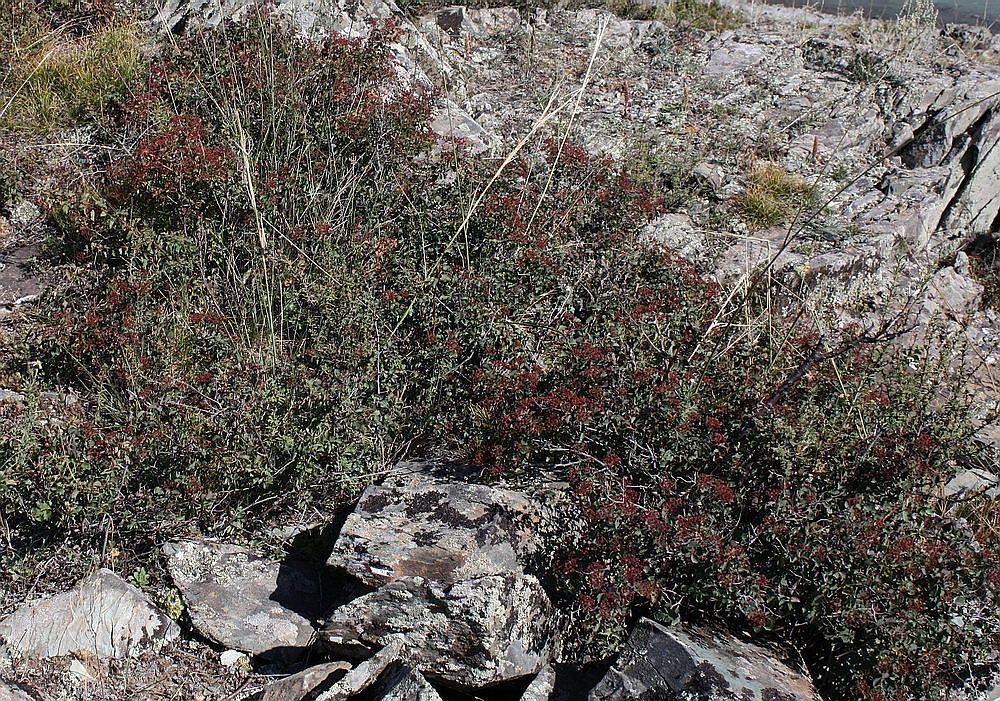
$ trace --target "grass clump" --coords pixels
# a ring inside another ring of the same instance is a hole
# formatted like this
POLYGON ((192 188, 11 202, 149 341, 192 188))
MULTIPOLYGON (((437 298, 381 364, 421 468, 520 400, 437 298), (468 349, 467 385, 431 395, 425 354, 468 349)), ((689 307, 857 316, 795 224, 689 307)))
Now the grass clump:
POLYGON ((787 222, 789 218, 799 212, 812 200, 815 188, 798 176, 790 173, 781 165, 774 163, 764 163, 755 166, 748 176, 744 192, 737 196, 734 201, 736 210, 748 225, 755 229, 762 229, 780 225, 787 222))
POLYGON ((132 25, 120 23, 108 24, 80 36, 62 28, 53 29, 39 24, 36 17, 27 11, 17 16, 16 28, 3 51, 8 61, 7 71, 0 83, 0 128, 21 130, 36 134, 45 134, 60 128, 72 126, 99 116, 114 102, 122 99, 142 70, 144 61, 140 48, 138 30, 132 25))
MULTIPOLYGON (((112 150, 101 176, 71 187, 49 207, 65 282, 37 311, 37 333, 9 352, 4 369, 28 401, 0 404, 0 516, 8 543, 3 558, 67 536, 99 548, 138 549, 181 531, 243 532, 297 506, 349 499, 390 462, 408 455, 470 461, 488 475, 563 473, 576 511, 554 556, 554 591, 581 622, 579 646, 611 651, 636 613, 668 620, 708 617, 794 645, 835 699, 940 698, 969 668, 990 660, 1000 631, 996 545, 952 517, 938 487, 970 456, 972 420, 943 363, 890 351, 887 330, 855 329, 847 340, 826 337, 802 309, 771 317, 756 294, 731 294, 643 232, 665 205, 612 160, 598 158, 558 136, 513 155, 505 166, 475 159, 428 131, 430 94, 399 77, 392 64, 393 26, 375 24, 367 38, 307 40, 267 14, 250 14, 244 21, 173 43, 121 111, 121 150, 112 150)), ((803 195, 785 176, 761 179, 784 198, 803 195)))
POLYGON ((716 0, 667 0, 667 2, 645 2, 641 0, 609 0, 607 7, 612 12, 623 19, 642 20, 654 20, 681 27, 709 31, 722 31, 736 29, 744 25, 744 19, 740 13, 724 6, 716 0))

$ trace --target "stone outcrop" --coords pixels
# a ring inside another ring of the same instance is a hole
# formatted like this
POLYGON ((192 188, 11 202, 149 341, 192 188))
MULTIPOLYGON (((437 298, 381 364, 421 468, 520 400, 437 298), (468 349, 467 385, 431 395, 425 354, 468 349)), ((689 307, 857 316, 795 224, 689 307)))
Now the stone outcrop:
POLYGON ((91 651, 104 658, 124 658, 154 644, 175 639, 181 634, 178 626, 155 608, 142 592, 109 570, 101 569, 82 580, 74 589, 47 599, 30 602, 0 621, 0 642, 8 656, 34 658, 51 658, 79 651, 91 651))
POLYGON ((589 695, 589 701, 625 701, 633 699, 688 699, 692 701, 821 701, 810 681, 781 662, 773 653, 720 632, 693 628, 666 627, 643 618, 637 625, 621 654, 605 677, 589 695))
POLYGON ((192 623, 201 634, 218 644, 254 655, 268 654, 274 656, 300 655, 310 644, 314 635, 313 621, 323 613, 323 585, 314 569, 303 563, 292 562, 280 563, 260 558, 243 547, 206 541, 179 541, 164 546, 169 572, 182 595, 192 623))

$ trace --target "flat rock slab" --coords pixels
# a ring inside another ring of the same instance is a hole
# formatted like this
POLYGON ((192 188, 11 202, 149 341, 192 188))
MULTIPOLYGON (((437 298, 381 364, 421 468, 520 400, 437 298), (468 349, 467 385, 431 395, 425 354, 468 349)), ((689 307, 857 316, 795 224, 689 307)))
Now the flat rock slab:
POLYGON ((321 687, 341 677, 352 669, 352 665, 344 662, 332 662, 311 667, 273 683, 263 692, 260 701, 300 701, 311 695, 321 687))
POLYGON ((787 666, 768 650, 709 629, 666 627, 647 619, 640 619, 616 663, 589 696, 589 701, 624 701, 643 698, 681 698, 693 701, 821 701, 810 681, 787 666))
POLYGON ((400 579, 337 609, 323 627, 322 634, 332 652, 350 656, 363 656, 400 636, 406 648, 406 662, 425 674, 462 687, 484 687, 537 674, 551 657, 551 628, 552 606, 537 580, 532 576, 507 574, 484 577, 448 585, 417 578, 400 579))
POLYGON ((0 252, 0 307, 9 309, 34 299, 42 292, 42 283, 30 270, 32 260, 36 257, 38 252, 35 247, 29 246, 0 252))
POLYGON ((220 645, 254 655, 293 657, 302 653, 311 643, 315 633, 312 622, 323 612, 323 586, 317 572, 306 563, 281 563, 261 558, 244 548, 234 545, 201 541, 180 541, 166 544, 163 549, 168 558, 168 569, 175 584, 181 592, 193 625, 199 632, 220 645))
POLYGON ((25 691, 0 680, 0 701, 36 701, 36 699, 25 691))
POLYGON ((520 559, 531 547, 533 505, 525 495, 510 490, 445 479, 417 466, 404 464, 382 484, 369 487, 364 491, 354 512, 347 518, 327 564, 340 568, 370 586, 376 587, 403 577, 417 577, 446 583, 492 575, 523 572, 520 559))
POLYGON ((58 657, 82 650, 89 650, 104 658, 124 658, 155 642, 173 640, 181 634, 178 626, 155 608, 141 591, 107 569, 101 569, 83 579, 73 590, 23 606, 0 622, 0 642, 7 654, 32 658, 58 657))

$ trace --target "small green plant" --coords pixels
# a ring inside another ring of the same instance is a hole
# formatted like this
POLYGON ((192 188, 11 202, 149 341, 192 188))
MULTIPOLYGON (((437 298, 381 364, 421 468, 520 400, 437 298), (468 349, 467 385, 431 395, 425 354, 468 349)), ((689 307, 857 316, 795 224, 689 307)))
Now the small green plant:
POLYGON ((185 604, 178 590, 171 588, 161 591, 156 598, 159 606, 169 618, 175 621, 179 621, 185 612, 185 604))
POLYGON ((151 578, 148 570, 144 567, 140 566, 134 570, 130 578, 132 583, 139 588, 144 588, 149 586, 151 582, 151 578))
POLYGON ((751 228, 760 229, 776 226, 786 222, 789 218, 807 205, 813 197, 814 188, 800 177, 790 173, 782 166, 775 163, 768 162, 755 166, 748 176, 745 191, 734 199, 735 209, 751 228))

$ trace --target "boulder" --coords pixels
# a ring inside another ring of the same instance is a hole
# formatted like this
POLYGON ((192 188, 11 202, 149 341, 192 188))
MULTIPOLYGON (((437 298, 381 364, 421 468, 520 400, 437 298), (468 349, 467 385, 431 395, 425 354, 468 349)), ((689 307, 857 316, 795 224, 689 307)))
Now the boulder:
POLYGON ((207 638, 225 647, 255 655, 294 657, 309 647, 314 635, 313 621, 324 613, 323 588, 319 573, 307 563, 293 562, 281 563, 261 558, 244 548, 234 545, 204 541, 180 541, 166 544, 163 549, 168 558, 168 569, 185 602, 193 626, 207 638))
POLYGON ((466 579, 509 573, 523 574, 522 559, 532 548, 533 504, 524 494, 495 487, 450 480, 435 475, 420 465, 404 464, 382 484, 369 487, 363 493, 355 510, 347 519, 327 563, 343 570, 373 587, 407 577, 418 577, 436 582, 451 583, 466 579))
POLYGON ((401 578, 336 610, 323 626, 322 635, 332 652, 350 656, 364 656, 399 635, 404 642, 407 662, 423 673, 462 687, 484 687, 536 674, 544 667, 551 655, 552 606, 537 580, 528 575, 507 574, 481 577, 452 584, 443 584, 417 577, 401 578))
POLYGON ((635 699, 681 698, 693 701, 821 701, 810 680, 784 664, 774 653, 726 634, 702 628, 666 627, 647 619, 640 619, 621 654, 607 674, 589 696, 589 701, 623 701, 635 699))
POLYGON ((104 658, 124 658, 152 644, 177 638, 180 633, 178 626, 166 616, 157 610, 142 592, 109 570, 101 569, 82 580, 73 590, 24 605, 0 622, 0 649, 9 655, 33 658, 48 658, 66 655, 78 651, 89 650, 104 658))

